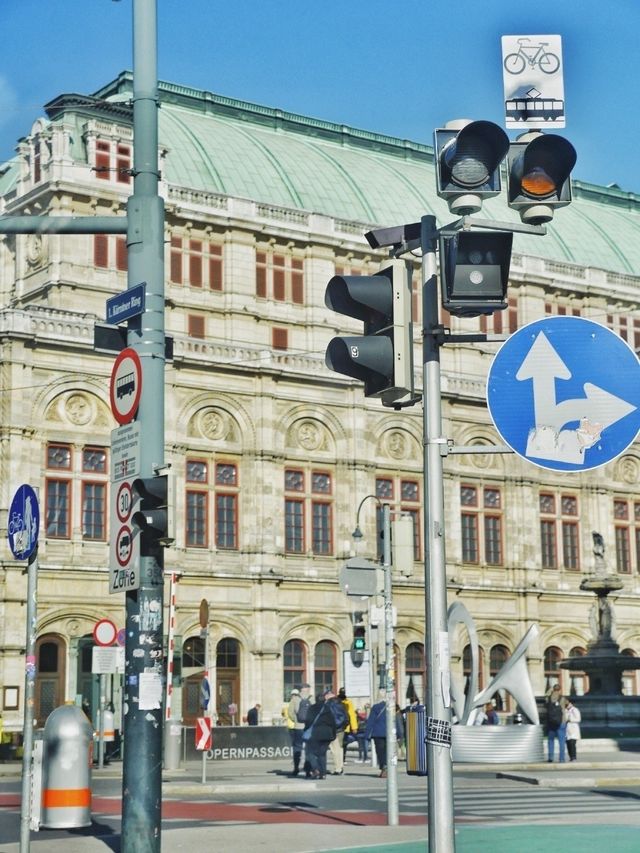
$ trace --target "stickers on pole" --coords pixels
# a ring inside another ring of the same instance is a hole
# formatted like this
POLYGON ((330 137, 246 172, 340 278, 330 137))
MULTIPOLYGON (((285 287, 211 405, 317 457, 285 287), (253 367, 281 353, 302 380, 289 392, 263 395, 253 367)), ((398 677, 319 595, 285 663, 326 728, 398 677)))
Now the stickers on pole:
POLYGON ((555 316, 536 321, 518 330, 499 349, 490 368, 487 383, 487 403, 493 423, 505 442, 521 457, 541 467, 561 471, 580 471, 594 469, 615 459, 633 443, 640 429, 640 360, 624 340, 604 326, 579 317, 555 316))

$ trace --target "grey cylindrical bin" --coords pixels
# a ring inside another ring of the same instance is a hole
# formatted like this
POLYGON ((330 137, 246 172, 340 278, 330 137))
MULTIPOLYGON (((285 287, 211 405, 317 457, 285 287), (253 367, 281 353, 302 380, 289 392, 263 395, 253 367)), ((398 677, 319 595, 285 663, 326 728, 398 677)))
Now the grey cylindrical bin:
POLYGON ((179 768, 182 736, 182 720, 170 719, 165 722, 164 753, 164 770, 174 770, 179 768))
POLYGON ((44 743, 41 827, 53 829, 79 828, 91 825, 91 772, 93 737, 92 727, 83 711, 74 704, 69 703, 54 710, 47 719, 44 729, 43 739, 44 743))

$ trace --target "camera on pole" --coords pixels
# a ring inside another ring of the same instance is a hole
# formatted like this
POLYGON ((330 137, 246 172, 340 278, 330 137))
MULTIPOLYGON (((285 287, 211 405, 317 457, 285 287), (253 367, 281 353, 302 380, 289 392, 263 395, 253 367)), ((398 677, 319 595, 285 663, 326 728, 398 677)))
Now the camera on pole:
POLYGON ((364 335, 358 336, 334 337, 326 349, 325 363, 331 370, 364 381, 364 393, 366 397, 379 397, 385 406, 393 406, 413 398, 413 347, 411 309, 411 283, 407 265, 404 261, 391 261, 388 266, 371 276, 334 276, 328 283, 325 294, 325 304, 329 309, 364 322, 364 335))
POLYGON ((445 128, 434 130, 434 147, 436 162, 436 182, 438 195, 446 200, 452 213, 466 215, 480 211, 484 199, 498 195, 501 191, 500 166, 509 148, 509 138, 502 128, 489 121, 456 120, 448 123, 445 128))
POLYGON ((577 154, 572 144, 563 137, 538 131, 531 131, 522 135, 510 145, 507 157, 508 185, 508 205, 519 212, 522 222, 536 225, 546 223, 553 218, 555 208, 568 205, 572 201, 570 174, 577 160, 577 154))

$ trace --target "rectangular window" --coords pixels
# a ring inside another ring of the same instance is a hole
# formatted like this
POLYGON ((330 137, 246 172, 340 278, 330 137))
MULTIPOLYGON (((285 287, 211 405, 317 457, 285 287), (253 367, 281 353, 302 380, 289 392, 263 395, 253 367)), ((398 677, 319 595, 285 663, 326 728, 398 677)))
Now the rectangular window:
POLYGON ((208 547, 207 528, 208 504, 208 497, 206 492, 198 491, 191 489, 187 489, 186 494, 186 520, 185 543, 187 547, 200 547, 204 548, 208 547))
POLYGON ((237 468, 235 464, 218 462, 216 466, 216 518, 215 522, 216 538, 216 547, 223 549, 237 549, 237 531, 238 527, 237 510, 237 468))
POLYGON ((109 239, 107 234, 96 234, 94 237, 94 266, 97 268, 108 268, 109 264, 109 239))
POLYGON ((290 553, 304 553, 304 503, 302 500, 287 498, 285 501, 285 550, 290 553))
POLYGON ((131 184, 131 146, 118 143, 116 153, 116 178, 118 182, 126 184, 131 184))
POLYGON ((463 483, 460 488, 462 547, 462 562, 478 563, 482 553, 485 565, 499 566, 503 564, 502 543, 502 516, 501 493, 499 489, 494 487, 482 487, 482 506, 479 505, 479 489, 475 486, 463 483))
POLYGON ((182 247, 182 239, 177 237, 171 237, 170 262, 170 279, 172 283, 178 284, 182 284, 183 280, 182 265, 183 258, 182 247))
POLYGON ((203 259, 202 254, 203 249, 201 241, 193 240, 189 240, 189 284, 194 287, 202 287, 202 263, 203 259))
POLYGON ((275 350, 279 350, 283 351, 288 349, 288 330, 280 327, 272 327, 272 348, 275 350))
POLYGON ((82 487, 82 533, 83 539, 105 541, 106 537, 106 483, 83 482, 82 487))
POLYGON ((95 169, 97 178, 108 181, 110 178, 110 151, 111 147, 109 142, 98 140, 96 143, 95 169))
POLYGON ((540 523, 541 543, 541 560, 543 568, 553 569, 557 568, 556 537, 556 526, 555 521, 542 519, 540 523))
POLYGON ((128 252, 125 237, 116 237, 116 250, 115 254, 116 260, 116 269, 120 271, 126 271, 128 266, 128 252))
MULTIPOLYGON (((312 549, 314 554, 326 555, 332 553, 332 517, 331 506, 330 502, 312 499, 311 505, 312 509, 312 549)), ((331 495, 331 479, 330 474, 323 472, 312 472, 312 494, 317 495, 331 495)))
POLYGON ((193 338, 204 339, 205 335, 205 317, 201 315, 188 314, 187 317, 188 330, 188 335, 193 338))
MULTIPOLYGON (((382 476, 375 479, 375 494, 379 501, 390 504, 391 513, 400 513, 412 515, 413 520, 414 546, 414 560, 419 561, 421 557, 420 498, 420 486, 418 481, 400 478, 391 478, 382 476)), ((384 543, 382 536, 383 525, 382 508, 378 504, 376 507, 377 557, 382 560, 384 543)))
POLYGON ((48 478, 46 482, 45 523, 46 537, 70 539, 70 494, 71 482, 67 480, 52 479, 48 478))
POLYGON ((463 512, 461 516, 462 552, 462 558, 463 562, 472 563, 478 563, 479 559, 477 515, 473 515, 463 512))
POLYGON ((615 526, 616 565, 617 572, 627 574, 631 572, 630 548, 629 537, 629 531, 628 527, 615 526))
POLYGON ((209 288, 214 291, 223 291, 223 276, 222 253, 222 246, 213 244, 209 244, 209 288))
POLYGON ((541 554, 541 568, 557 569, 560 564, 563 569, 575 571, 580 570, 580 560, 579 545, 580 533, 578 517, 578 497, 570 494, 563 494, 541 493, 539 497, 541 554), (560 533, 560 542, 562 550, 561 563, 558 552, 558 529, 560 533))
POLYGON ((304 304, 304 266, 303 259, 290 256, 281 252, 274 252, 270 249, 266 251, 256 251, 256 295, 260 298, 271 298, 275 301, 284 302, 300 305, 304 304))

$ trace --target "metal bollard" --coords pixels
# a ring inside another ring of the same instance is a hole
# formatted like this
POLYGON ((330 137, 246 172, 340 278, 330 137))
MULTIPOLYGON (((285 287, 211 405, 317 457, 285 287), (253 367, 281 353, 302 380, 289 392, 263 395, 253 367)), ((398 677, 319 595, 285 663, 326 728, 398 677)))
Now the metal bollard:
POLYGON ((92 727, 82 710, 71 702, 55 709, 48 717, 44 730, 44 759, 41 827, 52 829, 78 828, 91 825, 91 771, 93 740, 92 727))

